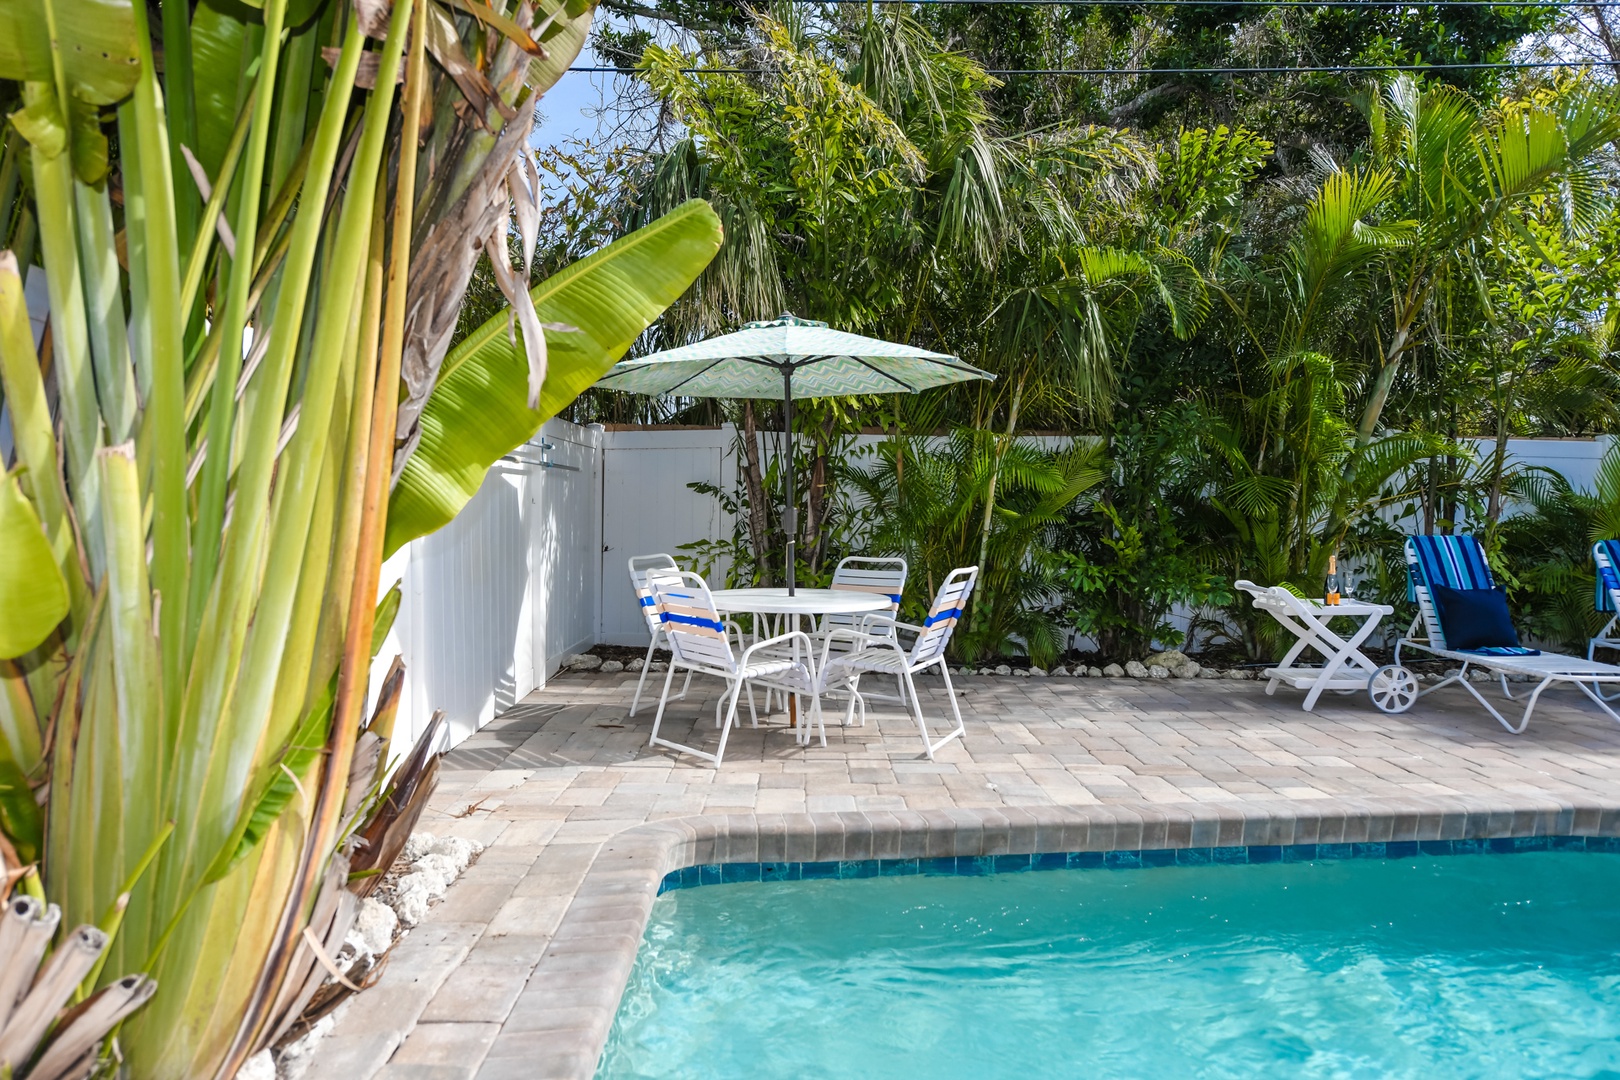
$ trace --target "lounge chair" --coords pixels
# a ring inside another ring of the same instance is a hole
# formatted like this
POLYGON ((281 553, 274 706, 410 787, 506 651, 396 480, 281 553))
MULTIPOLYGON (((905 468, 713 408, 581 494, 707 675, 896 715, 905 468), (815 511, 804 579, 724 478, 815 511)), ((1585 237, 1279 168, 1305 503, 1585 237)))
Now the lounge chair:
MULTIPOLYGON (((1459 671, 1420 692, 1420 697, 1457 682, 1512 734, 1524 732, 1542 692, 1557 682, 1578 686, 1607 716, 1620 722, 1620 715, 1610 708, 1598 690, 1604 684, 1620 684, 1620 666, 1547 652, 1504 641, 1457 649, 1448 639, 1437 602, 1435 589, 1474 592, 1497 588, 1479 542, 1471 535, 1409 537, 1405 543, 1409 596, 1420 608, 1407 635, 1395 644, 1395 661, 1400 664, 1402 649, 1414 650, 1461 663, 1459 671), (1508 676, 1528 676, 1534 683, 1517 726, 1509 722, 1469 681, 1470 670, 1478 667, 1497 676, 1508 700, 1519 700, 1508 685, 1508 676)), ((1460 633, 1457 616, 1451 617, 1453 637, 1460 633)))
POLYGON ((1595 542, 1592 552, 1596 573, 1594 604, 1596 611, 1616 613, 1588 644, 1587 659, 1593 659, 1596 647, 1620 650, 1620 540, 1610 539, 1595 542))

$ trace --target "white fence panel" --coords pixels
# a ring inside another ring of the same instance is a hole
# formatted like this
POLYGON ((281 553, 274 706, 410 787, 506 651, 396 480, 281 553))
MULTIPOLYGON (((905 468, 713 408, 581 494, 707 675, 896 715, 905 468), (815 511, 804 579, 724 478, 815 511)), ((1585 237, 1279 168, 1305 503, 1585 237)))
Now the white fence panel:
POLYGON ((679 551, 680 545, 703 540, 718 540, 731 536, 732 521, 713 496, 694 491, 687 485, 702 481, 729 490, 737 477, 730 427, 691 429, 647 429, 607 431, 604 456, 600 574, 600 622, 597 640, 605 644, 645 646, 648 641, 646 625, 628 581, 627 560, 632 556, 665 552, 686 566, 692 563, 692 555, 679 551))
POLYGON ((407 667, 394 748, 402 753, 425 727, 434 710, 444 709, 453 746, 546 681, 565 655, 594 643, 599 586, 601 431, 552 420, 538 438, 492 467, 479 491, 456 518, 440 531, 408 544, 385 564, 380 583, 385 590, 398 580, 402 583, 401 611, 373 669, 373 695, 396 653, 407 667))

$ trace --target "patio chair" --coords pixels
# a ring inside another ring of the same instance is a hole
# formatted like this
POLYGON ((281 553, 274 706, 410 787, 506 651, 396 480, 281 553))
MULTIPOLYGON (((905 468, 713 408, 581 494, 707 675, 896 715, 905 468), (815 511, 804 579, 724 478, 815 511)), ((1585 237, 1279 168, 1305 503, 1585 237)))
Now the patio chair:
MULTIPOLYGON (((1592 551, 1596 574, 1594 603, 1596 611, 1616 613, 1588 643, 1587 658, 1593 660, 1596 647, 1620 650, 1620 540, 1611 539, 1595 542, 1592 551)), ((1619 694, 1603 696, 1611 699, 1619 694)))
MULTIPOLYGON (((627 561, 633 591, 637 598, 651 634, 651 639, 628 714, 634 718, 655 652, 662 638, 667 648, 667 639, 651 591, 646 582, 647 576, 653 570, 679 570, 677 563, 669 554, 660 553, 633 557, 627 561)), ((677 700, 683 700, 691 683, 691 672, 689 671, 677 700)))
POLYGON ((900 622, 889 616, 866 616, 861 629, 838 628, 829 632, 823 640, 820 668, 820 686, 824 692, 840 690, 850 694, 844 720, 847 725, 858 704, 864 713, 865 705, 859 690, 859 680, 865 672, 898 676, 929 760, 938 749, 966 732, 944 654, 956 624, 965 610, 979 570, 976 566, 954 570, 944 581, 922 626, 900 622), (931 739, 916 692, 914 675, 934 665, 940 669, 956 726, 937 741, 931 739), (902 645, 898 633, 901 629, 916 634, 909 652, 902 645), (834 655, 834 644, 841 639, 851 642, 853 649, 834 655))
POLYGON ((739 697, 747 687, 752 726, 759 727, 752 694, 752 685, 811 697, 810 715, 796 733, 801 743, 808 743, 813 726, 819 728, 822 746, 827 745, 814 672, 813 643, 807 632, 796 631, 760 641, 734 654, 727 624, 716 609, 708 588, 700 575, 656 568, 645 576, 671 650, 671 659, 649 743, 700 757, 720 765, 730 730, 735 726, 739 697), (692 673, 713 675, 725 680, 729 687, 718 747, 711 753, 658 737, 674 674, 679 667, 692 673), (788 645, 796 646, 791 654, 780 651, 788 645))
MULTIPOLYGON (((890 620, 898 618, 908 571, 906 559, 899 557, 873 557, 851 556, 840 561, 834 571, 830 587, 834 590, 865 592, 887 597, 892 603, 888 613, 890 620)), ((824 644, 829 634, 836 629, 863 631, 875 637, 893 636, 892 623, 871 623, 873 616, 828 614, 821 617, 815 637, 824 644)), ((898 703, 906 704, 904 681, 897 677, 898 703)), ((839 639, 848 647, 853 647, 853 640, 847 634, 839 639)))
POLYGON ((1602 683, 1620 683, 1620 667, 1517 645, 1515 635, 1512 643, 1503 641, 1458 648, 1457 636, 1465 629, 1476 633, 1480 628, 1477 621, 1460 628, 1458 616, 1443 620, 1442 608, 1449 602, 1456 606, 1464 598, 1440 593, 1437 598, 1436 589, 1465 593, 1493 590, 1497 587, 1478 540, 1470 535, 1408 537, 1404 548, 1408 567, 1408 596, 1420 608, 1407 634, 1395 645, 1395 663, 1400 664, 1403 647, 1461 663, 1461 669, 1438 683, 1421 689, 1419 697, 1454 683, 1461 685, 1509 732, 1520 735, 1525 729, 1542 692, 1557 682, 1576 685, 1610 718, 1620 720, 1598 691, 1602 683), (1471 667, 1495 673, 1508 700, 1518 700, 1507 683, 1510 675, 1524 675, 1535 681, 1518 724, 1512 724, 1468 681, 1471 667), (1445 621, 1452 623, 1449 641, 1445 621))

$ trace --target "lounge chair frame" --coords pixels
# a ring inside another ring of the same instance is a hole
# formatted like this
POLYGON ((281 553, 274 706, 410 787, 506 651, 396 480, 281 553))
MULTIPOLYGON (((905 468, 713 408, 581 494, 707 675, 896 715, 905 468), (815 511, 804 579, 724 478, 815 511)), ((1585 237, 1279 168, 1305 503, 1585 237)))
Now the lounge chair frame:
MULTIPOLYGON (((1417 603, 1419 609, 1406 635, 1395 643, 1395 660, 1400 664, 1402 649, 1413 650, 1460 663, 1461 668, 1438 683, 1422 688, 1420 697, 1455 683, 1461 686, 1511 734, 1524 733, 1542 693, 1556 684, 1575 685, 1609 717, 1620 723, 1620 715, 1611 708, 1600 691, 1603 685, 1620 685, 1620 666, 1550 652, 1521 656, 1498 656, 1449 648, 1419 558, 1416 537, 1409 537, 1404 546, 1409 576, 1409 594, 1417 603), (1468 676, 1476 667, 1498 677, 1504 697, 1513 702, 1524 701, 1524 709, 1515 725, 1478 691, 1468 676), (1527 697, 1521 698, 1509 687, 1508 677, 1523 675, 1536 682, 1527 697)), ((1494 587, 1494 579, 1480 556, 1474 571, 1482 587, 1494 587)), ((1446 539, 1478 546, 1473 536, 1460 535, 1446 539)))

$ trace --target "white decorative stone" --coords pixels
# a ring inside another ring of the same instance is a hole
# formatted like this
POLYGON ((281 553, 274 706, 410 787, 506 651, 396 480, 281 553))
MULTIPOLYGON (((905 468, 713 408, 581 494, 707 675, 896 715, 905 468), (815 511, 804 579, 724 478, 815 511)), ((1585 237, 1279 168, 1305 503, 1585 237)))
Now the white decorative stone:
POLYGON ((1164 667, 1170 674, 1177 674, 1180 668, 1191 662, 1180 650, 1172 649, 1150 655, 1144 662, 1149 668, 1156 665, 1164 667))
POLYGON ((371 896, 362 901, 356 916, 354 926, 349 935, 350 939, 358 938, 360 946, 368 953, 374 956, 383 953, 390 947, 400 922, 394 910, 371 896))
POLYGON ((600 668, 603 662, 601 658, 590 654, 581 653, 568 655, 563 662, 564 669, 572 671, 591 671, 600 668))
POLYGON ((236 1072, 237 1080, 277 1080, 276 1065, 270 1052, 267 1048, 248 1058, 236 1072))
POLYGON ((1159 664, 1153 664, 1147 668, 1148 676, 1152 679, 1161 680, 1170 678, 1170 670, 1159 664))
POLYGON ((994 670, 994 674, 1002 676, 1006 676, 1011 674, 1012 670, 1010 666, 1005 664, 995 666, 994 670))
POLYGON ((1123 677, 1126 673, 1125 669, 1115 663, 1111 663, 1102 669, 1102 674, 1108 677, 1113 678, 1123 677))
POLYGON ((1067 666, 1060 665, 1052 670, 1049 674, 1053 677, 1069 677, 1071 673, 1067 666))
POLYGON ((452 836, 439 839, 430 849, 429 854, 448 858, 454 866, 455 876, 459 876, 464 871, 474 856, 482 852, 484 846, 475 840, 452 836))
POLYGON ((1028 671, 1028 676, 1032 677, 1041 678, 1048 677, 1048 672, 1044 669, 1037 666, 1032 666, 1028 671))
POLYGON ((1149 677, 1149 672, 1146 666, 1139 661, 1135 660, 1131 660, 1126 663, 1124 670, 1126 674, 1133 678, 1141 679, 1149 677))
POLYGON ((639 673, 645 665, 645 658, 634 658, 625 666, 625 670, 632 673, 639 673))
POLYGON ((1015 677, 1026 678, 1030 677, 1031 673, 1029 670, 1023 669, 1013 669, 1011 673, 1015 677))
POLYGON ((1198 663, 1189 660, 1178 669, 1173 671, 1174 677, 1185 679, 1190 679, 1198 677, 1201 673, 1203 669, 1198 663))
POLYGON ((444 884, 435 894, 440 893, 456 880, 465 864, 458 868, 455 858, 438 854, 428 854, 411 865, 411 874, 431 874, 444 884))
POLYGON ((1242 669, 1232 669, 1227 672, 1226 678, 1235 681, 1247 680, 1251 677, 1249 671, 1242 669))
POLYGON ((414 927, 426 917, 431 899, 445 891, 442 880, 433 875, 422 873, 412 873, 399 880, 391 903, 401 924, 407 927, 414 927), (434 884, 438 885, 437 892, 433 891, 434 884))
POLYGON ((606 660, 601 665, 599 670, 603 673, 618 673, 625 670, 625 666, 622 662, 614 660, 606 660))
MULTIPOLYGON (((1105 672, 1105 670, 1095 666, 1091 666, 1086 669, 1087 676, 1095 678, 1102 677, 1107 674, 1117 677, 1117 674, 1122 674, 1122 672, 1105 672)), ((1116 665, 1110 665, 1111 668, 1116 665)))
POLYGON ((1223 673, 1213 668, 1201 667, 1197 673, 1197 677, 1203 679, 1222 679, 1223 673))
POLYGON ((402 849, 400 858, 408 864, 416 861, 431 852, 438 839, 433 833, 423 831, 411 834, 402 849))

